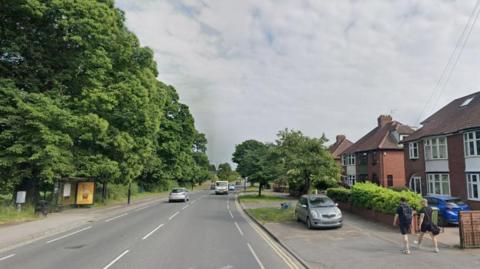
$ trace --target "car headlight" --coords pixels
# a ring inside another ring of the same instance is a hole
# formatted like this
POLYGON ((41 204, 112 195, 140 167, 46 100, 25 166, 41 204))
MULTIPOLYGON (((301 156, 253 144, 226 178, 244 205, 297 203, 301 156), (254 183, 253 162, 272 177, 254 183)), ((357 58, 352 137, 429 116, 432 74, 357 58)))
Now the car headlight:
POLYGON ((319 214, 315 211, 311 210, 310 212, 313 218, 315 219, 319 219, 319 214))
POLYGON ((340 211, 337 207, 335 210, 337 216, 342 216, 342 214, 341 209, 340 211))

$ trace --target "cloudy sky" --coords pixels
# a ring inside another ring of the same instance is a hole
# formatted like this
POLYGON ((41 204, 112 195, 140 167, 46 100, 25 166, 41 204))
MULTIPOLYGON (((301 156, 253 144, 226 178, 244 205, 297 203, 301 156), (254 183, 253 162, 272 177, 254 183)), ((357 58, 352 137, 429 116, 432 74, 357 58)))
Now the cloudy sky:
POLYGON ((354 142, 376 125, 376 119, 379 114, 392 114, 395 119, 407 124, 419 126, 418 117, 424 118, 451 100, 480 90, 479 62, 480 22, 473 28, 470 38, 446 87, 435 87, 475 6, 475 0, 362 1, 290 0, 117 0, 117 6, 125 11, 128 26, 139 38, 143 45, 153 48, 158 66, 160 80, 176 87, 183 102, 189 105, 196 120, 196 127, 206 134, 209 142, 208 154, 214 163, 230 161, 235 145, 251 138, 263 141, 274 141, 277 132, 286 127, 300 130, 310 136, 320 136, 323 132, 333 141, 336 134, 343 133, 354 142), (420 115, 426 105, 425 114, 420 115))

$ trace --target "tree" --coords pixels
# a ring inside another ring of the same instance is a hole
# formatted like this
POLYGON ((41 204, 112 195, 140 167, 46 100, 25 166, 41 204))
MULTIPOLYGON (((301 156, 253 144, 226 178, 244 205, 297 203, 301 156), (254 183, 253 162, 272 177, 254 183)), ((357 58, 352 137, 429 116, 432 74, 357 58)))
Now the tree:
POLYGON ((337 180, 340 171, 333 158, 326 148, 325 144, 327 140, 324 135, 320 138, 312 138, 305 136, 299 131, 289 130, 279 131, 277 142, 276 143, 283 160, 283 164, 285 173, 288 177, 290 190, 298 191, 301 193, 308 193, 312 185, 321 180, 337 180))
POLYGON ((239 178, 239 174, 237 172, 233 171, 229 163, 223 163, 218 165, 217 175, 220 180, 230 181, 234 181, 238 179, 239 178))
POLYGON ((257 151, 262 152, 267 146, 263 143, 256 140, 246 140, 240 144, 235 146, 235 151, 233 155, 232 161, 236 163, 237 165, 236 171, 243 177, 248 177, 255 173, 257 159, 253 155, 248 153, 257 151))
POLYGON ((274 144, 266 144, 253 150, 248 150, 245 155, 244 161, 249 162, 249 166, 253 173, 249 174, 249 181, 259 183, 258 196, 261 196, 262 190, 265 185, 281 176, 282 170, 282 162, 280 153, 274 144))

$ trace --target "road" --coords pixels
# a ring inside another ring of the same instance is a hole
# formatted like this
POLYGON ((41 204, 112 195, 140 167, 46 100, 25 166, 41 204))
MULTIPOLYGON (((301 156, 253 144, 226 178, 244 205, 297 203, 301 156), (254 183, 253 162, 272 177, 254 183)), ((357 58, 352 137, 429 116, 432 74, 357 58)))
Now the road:
POLYGON ((232 194, 220 196, 214 195, 207 191, 193 192, 189 203, 170 203, 162 201, 86 225, 82 227, 35 242, 0 255, 0 268, 17 269, 46 269, 65 268, 74 269, 97 268, 101 269, 116 268, 141 268, 196 269, 273 268, 277 269, 302 268, 299 264, 249 220, 239 208, 232 194))

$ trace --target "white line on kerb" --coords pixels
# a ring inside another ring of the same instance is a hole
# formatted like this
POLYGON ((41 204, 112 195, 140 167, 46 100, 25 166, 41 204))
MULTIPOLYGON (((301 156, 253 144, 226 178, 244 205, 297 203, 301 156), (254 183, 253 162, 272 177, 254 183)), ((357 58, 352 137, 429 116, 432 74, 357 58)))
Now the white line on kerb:
POLYGON ((0 258, 0 261, 2 261, 15 256, 17 254, 13 254, 0 258))
POLYGON ((93 227, 91 226, 87 226, 89 227, 86 227, 77 231, 70 233, 54 239, 50 240, 46 242, 48 244, 65 238, 76 234, 89 229, 93 227))
POLYGON ((229 213, 232 219, 234 218, 234 217, 231 211, 229 209, 229 213))
POLYGON ((153 230, 142 238, 142 240, 145 240, 146 239, 159 229, 165 225, 163 224, 161 224, 153 230))
POLYGON ((129 252, 129 250, 126 250, 116 258, 106 266, 102 269, 108 269, 110 267, 116 262, 129 252))
POLYGON ((265 269, 265 268, 262 263, 258 257, 249 243, 247 243, 247 245, 252 254, 256 260, 261 269, 265 269))
POLYGON ((181 212, 178 211, 177 212, 173 214, 173 215, 169 217, 169 220, 171 220, 177 215, 181 212))
POLYGON ((104 221, 106 222, 110 222, 111 221, 125 216, 129 214, 128 213, 124 213, 124 214, 119 215, 106 220, 104 221))
POLYGON ((240 228, 237 222, 235 222, 235 224, 238 230, 242 237, 244 235, 242 230, 240 228))

